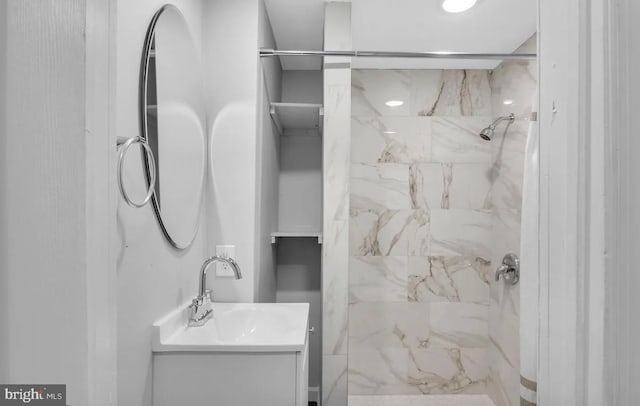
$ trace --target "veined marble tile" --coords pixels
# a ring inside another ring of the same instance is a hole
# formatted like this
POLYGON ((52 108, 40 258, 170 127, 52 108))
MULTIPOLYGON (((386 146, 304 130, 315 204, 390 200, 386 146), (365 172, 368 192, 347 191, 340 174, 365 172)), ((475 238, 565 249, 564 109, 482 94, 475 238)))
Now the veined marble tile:
POLYGON ((497 264, 502 263, 502 257, 507 253, 512 253, 519 254, 520 250, 521 220, 521 210, 502 209, 496 208, 491 213, 493 228, 494 240, 492 246, 493 262, 497 264))
POLYGON ((476 394, 486 393, 486 386, 488 378, 488 371, 486 349, 435 348, 410 351, 409 357, 408 383, 416 387, 422 394, 451 394, 455 393, 476 394))
POLYGON ((357 209, 352 208, 350 224, 350 256, 405 256, 411 253, 425 249, 429 239, 429 216, 426 212, 418 210, 391 210, 357 209))
POLYGON ((491 352, 495 351, 495 347, 489 346, 489 354, 489 378, 490 382, 488 391, 490 396, 497 406, 520 406, 520 381, 519 377, 520 373, 519 365, 513 366, 506 363, 502 357, 492 357, 491 352))
POLYGON ((349 354, 348 381, 349 395, 368 395, 417 393, 415 389, 406 381, 409 356, 408 350, 403 348, 385 348, 383 349, 362 350, 350 349, 349 354))
POLYGON ((496 117, 506 115, 513 113, 517 116, 527 116, 536 109, 533 105, 535 95, 537 91, 536 68, 536 63, 521 61, 511 61, 500 64, 495 70, 491 81, 493 110, 496 117), (506 101, 512 101, 507 105, 503 104, 506 101))
POLYGON ((323 356, 323 360, 322 399, 322 404, 326 406, 345 406, 347 399, 347 355, 334 355, 332 356, 323 356))
MULTIPOLYGON (((494 71, 491 82, 494 113, 496 117, 514 113, 517 120, 507 128, 500 126, 501 131, 496 131, 494 150, 495 169, 491 194, 493 213, 494 240, 492 246, 492 259, 495 264, 499 264, 504 254, 511 252, 519 254, 521 228, 520 213, 522 202, 522 188, 524 167, 525 149, 530 124, 529 120, 537 90, 537 75, 535 62, 503 62, 494 71), (508 105, 504 104, 505 99, 512 102, 508 105)), ((490 377, 489 394, 497 406, 519 406, 519 286, 508 286, 501 282, 491 281, 489 327, 491 343, 489 349, 490 377)), ((519 52, 535 51, 535 36, 519 48, 519 52)))
POLYGON ((366 349, 385 348, 419 348, 428 345, 429 339, 429 304, 423 303, 372 303, 356 303, 350 305, 349 320, 349 351, 366 349))
MULTIPOLYGON (((346 82, 342 83, 334 83, 326 86, 326 97, 324 105, 325 117, 332 117, 345 115, 350 116, 351 112, 350 106, 351 102, 351 87, 346 82)), ((332 73, 336 75, 336 72, 332 73)))
POLYGON ((491 202, 489 195, 491 188, 491 182, 489 176, 490 166, 486 164, 442 163, 435 163, 431 164, 419 164, 411 165, 409 177, 412 207, 426 209, 491 209, 491 202))
POLYGON ((417 70, 410 73, 412 81, 412 115, 429 116, 457 116, 490 115, 492 110, 491 101, 491 90, 489 82, 489 70, 441 70, 437 71, 417 70))
POLYGON ((407 230, 408 244, 408 255, 424 255, 429 251, 430 237, 430 215, 428 211, 424 210, 413 210, 411 221, 407 230))
POLYGON ((528 132, 528 127, 529 123, 524 121, 518 121, 508 128, 506 133, 500 135, 501 139, 497 139, 495 162, 493 166, 492 176, 493 184, 491 192, 492 207, 514 209, 520 209, 522 204, 522 192, 524 172, 525 148, 528 132))
POLYGON ((439 69, 432 69, 428 70, 408 70, 407 72, 411 81, 411 110, 410 112, 412 116, 433 116, 437 109, 442 109, 446 102, 441 104, 442 95, 441 94, 444 90, 445 85, 444 81, 452 78, 451 74, 445 77, 444 71, 439 69))
POLYGON ((457 394, 435 395, 365 395, 349 396, 348 406, 496 406, 487 395, 463 395, 457 394))
POLYGON ((491 213, 487 211, 471 210, 431 210, 430 243, 429 251, 430 256, 474 256, 485 257, 491 253, 492 230, 491 213))
POLYGON ((449 303, 435 302, 430 304, 430 346, 450 348, 450 347, 469 348, 486 348, 488 345, 488 306, 480 304, 458 303, 449 303))
POLYGON ((352 117, 351 136, 351 162, 356 163, 403 163, 428 162, 431 158, 431 119, 427 117, 352 117))
POLYGON ((324 246, 323 253, 323 355, 338 355, 347 353, 348 282, 349 257, 348 252, 348 221, 330 221, 324 228, 323 242, 324 246))
POLYGON ((510 303, 506 302, 501 304, 492 300, 489 309, 489 324, 490 326, 489 335, 491 343, 497 351, 496 355, 504 359, 506 363, 512 366, 518 366, 520 342, 519 338, 520 328, 519 316, 513 310, 510 303))
POLYGON ((405 164, 353 164, 351 167, 351 207, 356 209, 363 208, 390 209, 395 210, 410 209, 411 205, 409 197, 409 166, 405 164))
POLYGON ((434 394, 473 394, 486 393, 486 384, 488 373, 486 362, 486 349, 460 349, 456 348, 444 349, 414 350, 386 348, 375 350, 359 350, 349 351, 349 395, 391 395, 434 394))
POLYGON ((347 220, 349 211, 349 181, 350 159, 350 127, 351 123, 349 109, 349 86, 341 85, 339 86, 329 86, 326 93, 329 99, 325 104, 327 108, 324 119, 323 152, 324 169, 323 180, 324 187, 323 192, 323 206, 324 218, 328 220, 347 220))
POLYGON ((492 116, 488 115, 486 116, 458 117, 434 117, 432 123, 432 161, 436 162, 453 163, 478 163, 493 164, 493 141, 485 141, 479 135, 480 131, 491 124, 493 120, 492 116))
POLYGON ((424 302, 461 302, 489 304, 489 283, 492 273, 491 265, 488 260, 480 257, 409 257, 409 289, 408 293, 409 301, 424 302))
MULTIPOLYGON (((338 68, 334 66, 324 70, 323 76, 324 88, 323 175, 323 229, 322 288, 322 352, 322 404, 326 406, 345 406, 347 402, 348 295, 349 239, 349 192, 351 104, 351 73, 349 67, 338 68)), ((327 25, 328 29, 325 33, 325 45, 334 48, 351 49, 350 25, 341 22, 349 22, 350 5, 342 4, 334 4, 327 7, 327 25)), ((351 59, 327 58, 324 63, 347 62, 351 59)))
POLYGON ((498 282, 491 280, 490 289, 490 298, 492 306, 496 306, 495 311, 491 316, 490 321, 491 326, 497 325, 503 321, 505 321, 504 318, 510 318, 514 320, 514 324, 518 323, 520 311, 520 292, 519 285, 513 286, 506 285, 501 280, 498 282))
POLYGON ((351 257, 349 271, 349 293, 350 303, 365 302, 407 302, 408 268, 407 257, 351 257))
POLYGON ((411 79, 407 71, 399 70, 352 70, 352 116, 410 116, 411 79), (404 102, 401 106, 393 107, 389 107, 385 103, 392 100, 404 102))
MULTIPOLYGON (((493 110, 496 115, 505 115, 512 112, 517 115, 524 114, 528 114, 535 108, 532 104, 537 90, 537 65, 536 61, 505 61, 498 66, 493 72, 490 83, 492 91, 493 105, 493 110), (510 100, 512 103, 505 105, 504 100, 510 100)), ((525 42, 516 52, 536 52, 536 35, 525 42)))

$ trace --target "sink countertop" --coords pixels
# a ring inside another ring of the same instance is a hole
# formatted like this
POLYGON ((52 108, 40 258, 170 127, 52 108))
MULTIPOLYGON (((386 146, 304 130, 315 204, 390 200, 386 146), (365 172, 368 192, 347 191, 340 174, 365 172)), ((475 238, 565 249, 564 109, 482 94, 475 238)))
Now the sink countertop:
POLYGON ((308 328, 309 303, 222 303, 212 302, 213 316, 203 327, 187 327, 188 303, 173 311, 153 324, 152 352, 281 352, 300 351, 304 349, 308 328))

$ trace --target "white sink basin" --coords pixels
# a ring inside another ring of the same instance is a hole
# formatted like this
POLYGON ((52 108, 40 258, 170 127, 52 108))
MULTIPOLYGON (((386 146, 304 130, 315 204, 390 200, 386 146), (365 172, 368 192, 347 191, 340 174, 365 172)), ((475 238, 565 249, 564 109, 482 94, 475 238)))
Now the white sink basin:
POLYGON ((267 352, 300 351, 304 349, 308 326, 309 305, 305 303, 217 303, 213 302, 213 317, 202 327, 187 327, 188 309, 186 305, 153 324, 153 352, 267 352))

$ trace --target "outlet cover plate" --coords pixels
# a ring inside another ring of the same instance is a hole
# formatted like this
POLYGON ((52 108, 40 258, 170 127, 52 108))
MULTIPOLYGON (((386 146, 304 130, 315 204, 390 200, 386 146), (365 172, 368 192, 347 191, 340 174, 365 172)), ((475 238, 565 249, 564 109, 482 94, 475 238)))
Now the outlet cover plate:
MULTIPOLYGON (((235 259, 235 245, 216 245, 216 255, 218 256, 235 259)), ((233 271, 229 265, 218 261, 215 265, 216 267, 216 277, 236 277, 233 271)))

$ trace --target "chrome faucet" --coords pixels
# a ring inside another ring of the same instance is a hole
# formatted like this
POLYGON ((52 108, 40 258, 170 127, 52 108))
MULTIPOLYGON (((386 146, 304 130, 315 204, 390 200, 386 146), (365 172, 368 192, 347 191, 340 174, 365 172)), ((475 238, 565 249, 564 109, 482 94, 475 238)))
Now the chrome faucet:
POLYGON ((505 282, 510 285, 515 285, 518 283, 520 275, 520 263, 519 259, 516 254, 506 254, 503 259, 501 266, 496 270, 495 277, 495 282, 499 281, 501 276, 502 276, 505 282))
POLYGON ((205 260, 201 268, 200 275, 199 293, 197 297, 192 300, 192 304, 189 306, 190 314, 188 325, 191 327, 203 326, 213 315, 213 311, 211 305, 211 291, 206 289, 206 278, 209 265, 215 262, 222 262, 228 264, 233 271, 236 279, 241 279, 242 275, 239 266, 233 259, 219 256, 214 256, 206 260, 205 260))

